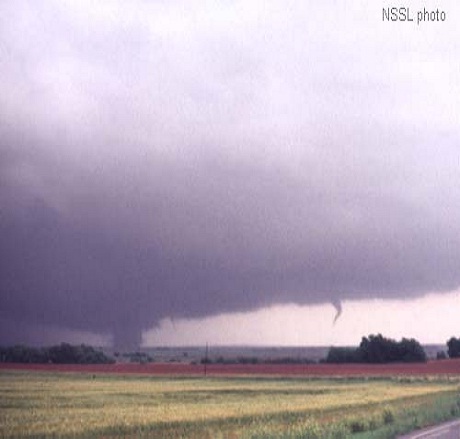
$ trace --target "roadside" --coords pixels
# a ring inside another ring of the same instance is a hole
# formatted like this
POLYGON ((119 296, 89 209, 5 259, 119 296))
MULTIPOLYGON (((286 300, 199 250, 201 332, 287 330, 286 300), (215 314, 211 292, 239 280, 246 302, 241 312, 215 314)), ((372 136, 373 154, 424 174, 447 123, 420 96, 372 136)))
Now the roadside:
POLYGON ((460 419, 456 419, 456 420, 448 422, 432 427, 416 431, 399 437, 399 439, 460 439, 460 419))

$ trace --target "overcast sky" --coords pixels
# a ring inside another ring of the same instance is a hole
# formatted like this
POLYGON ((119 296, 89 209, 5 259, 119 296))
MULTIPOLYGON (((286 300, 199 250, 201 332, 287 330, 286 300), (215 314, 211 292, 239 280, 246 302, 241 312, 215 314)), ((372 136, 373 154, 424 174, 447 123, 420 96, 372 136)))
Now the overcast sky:
MULTIPOLYGON (((440 309, 460 309, 460 4, 443 0, 435 6, 446 13, 444 22, 383 22, 381 2, 357 1, 149 1, 111 2, 7 1, 0 2, 0 244, 0 326, 3 342, 69 338, 113 342, 118 346, 165 343, 201 343, 212 334, 218 343, 329 344, 351 342, 373 330, 401 337, 411 331, 424 341, 441 341, 460 332, 456 314, 439 315, 440 309), (443 330, 433 339, 432 327, 443 317, 443 330), (335 326, 333 319, 343 309, 335 326)), ((412 19, 427 4, 407 1, 412 19)))

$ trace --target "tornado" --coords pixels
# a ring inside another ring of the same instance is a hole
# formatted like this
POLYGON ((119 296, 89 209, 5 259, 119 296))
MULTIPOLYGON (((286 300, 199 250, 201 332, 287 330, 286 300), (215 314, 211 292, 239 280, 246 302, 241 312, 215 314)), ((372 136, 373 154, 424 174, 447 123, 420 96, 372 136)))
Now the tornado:
POLYGON ((335 325, 342 313, 342 305, 341 301, 336 299, 337 300, 332 301, 332 305, 333 305, 336 311, 336 314, 333 320, 333 325, 335 325))

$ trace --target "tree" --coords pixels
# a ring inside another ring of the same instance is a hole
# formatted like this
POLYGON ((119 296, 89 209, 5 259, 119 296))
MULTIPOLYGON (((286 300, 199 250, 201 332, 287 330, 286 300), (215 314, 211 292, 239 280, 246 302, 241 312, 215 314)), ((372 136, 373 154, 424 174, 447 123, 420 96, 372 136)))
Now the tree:
POLYGON ((22 345, 17 345, 0 349, 0 362, 17 363, 45 363, 47 360, 47 354, 44 349, 29 347, 22 345))
POLYGON ((398 345, 398 360, 405 362, 421 362, 427 360, 426 354, 423 348, 417 340, 413 339, 409 339, 403 338, 398 345))
POLYGON ((331 347, 328 352, 327 356, 325 360, 326 363, 352 363, 361 362, 358 356, 358 352, 356 348, 340 347, 331 347))
POLYGON ((47 348, 36 348, 19 345, 4 348, 0 348, 0 362, 17 363, 45 363, 68 364, 91 364, 112 363, 115 361, 107 356, 101 351, 97 350, 90 346, 84 345, 74 346, 63 342, 61 345, 54 346, 47 348))
POLYGON ((408 339, 404 338, 399 342, 384 337, 380 334, 376 335, 371 335, 367 338, 364 336, 358 349, 359 355, 363 362, 371 363, 406 362, 422 362, 427 360, 426 355, 420 343, 414 339, 408 339))
POLYGON ((445 352, 443 351, 438 351, 436 355, 436 359, 438 360, 442 360, 447 359, 447 356, 445 352))
POLYGON ((393 340, 385 338, 380 334, 376 335, 371 335, 367 338, 363 337, 358 350, 362 361, 368 363, 382 363, 394 361, 397 361, 398 357, 397 350, 397 343, 393 340))
POLYGON ((424 350, 420 343, 414 339, 410 339, 404 338, 399 342, 384 337, 380 334, 376 335, 369 335, 369 337, 363 337, 358 348, 331 348, 325 361, 331 363, 341 363, 354 362, 375 363, 404 362, 424 362, 427 358, 424 350))
POLYGON ((452 337, 452 338, 448 340, 447 344, 448 348, 448 356, 451 358, 460 358, 460 338, 458 338, 452 337))

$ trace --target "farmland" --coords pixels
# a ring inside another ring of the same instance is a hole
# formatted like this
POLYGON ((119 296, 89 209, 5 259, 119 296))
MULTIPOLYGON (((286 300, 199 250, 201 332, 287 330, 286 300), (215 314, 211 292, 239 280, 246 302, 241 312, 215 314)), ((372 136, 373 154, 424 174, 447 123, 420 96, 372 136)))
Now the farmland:
POLYGON ((392 437, 398 432, 458 415, 460 411, 460 378, 455 375, 412 376, 400 375, 375 377, 345 376, 329 378, 309 376, 226 375, 201 376, 107 373, 99 373, 82 368, 79 372, 69 372, 21 370, 4 370, 0 372, 0 438, 23 437, 153 437, 229 438, 296 437, 347 437, 353 433, 371 435, 367 437, 392 437))
MULTIPOLYGON (((226 364, 207 364, 207 374, 213 376, 239 376, 243 375, 284 376, 322 376, 326 377, 335 376, 376 377, 385 376, 389 377, 396 376, 424 376, 439 375, 460 376, 460 358, 451 360, 429 361, 425 363, 359 364, 226 364)), ((72 364, 18 364, 0 363, 0 371, 11 369, 56 372, 60 371, 72 372, 127 374, 166 375, 191 376, 202 376, 204 372, 204 366, 200 364, 182 363, 148 363, 144 364, 134 363, 99 364, 82 365, 72 364)))

